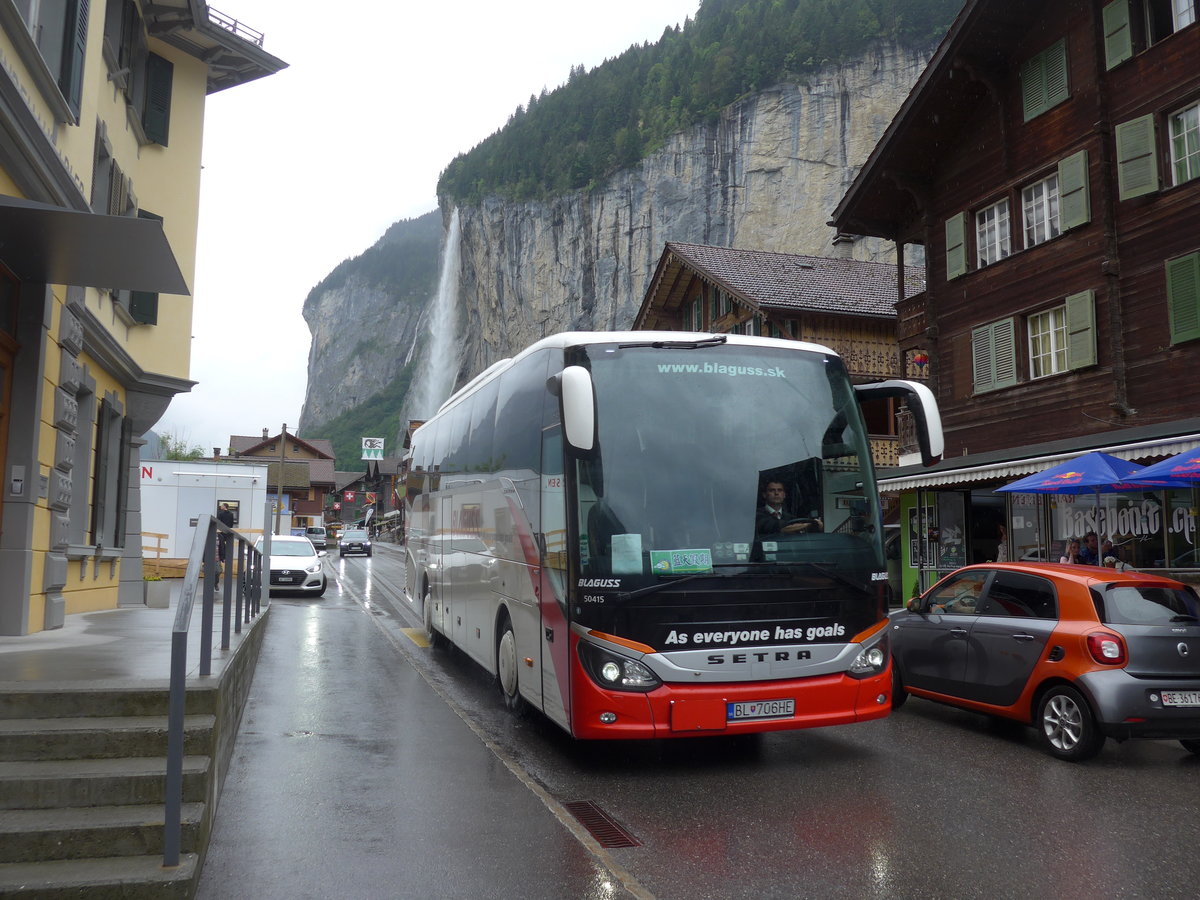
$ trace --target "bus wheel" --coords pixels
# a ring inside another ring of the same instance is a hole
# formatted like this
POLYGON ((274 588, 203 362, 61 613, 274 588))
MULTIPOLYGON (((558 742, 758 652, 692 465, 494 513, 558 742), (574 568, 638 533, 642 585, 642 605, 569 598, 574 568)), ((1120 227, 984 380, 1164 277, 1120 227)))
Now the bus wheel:
POLYGON ((497 678, 506 707, 515 715, 524 714, 526 707, 526 702, 519 692, 519 680, 516 642, 511 622, 506 615, 503 622, 497 648, 497 678))
POLYGON ((433 625, 433 610, 434 602, 431 591, 427 588, 424 595, 423 604, 423 628, 425 636, 431 647, 437 648, 443 646, 445 640, 433 625))

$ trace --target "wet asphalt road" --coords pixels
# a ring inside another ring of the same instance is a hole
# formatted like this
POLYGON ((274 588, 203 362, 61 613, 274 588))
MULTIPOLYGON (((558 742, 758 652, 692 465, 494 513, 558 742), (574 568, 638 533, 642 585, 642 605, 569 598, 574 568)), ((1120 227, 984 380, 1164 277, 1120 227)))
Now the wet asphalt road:
POLYGON ((462 654, 420 647, 409 635, 418 622, 403 600, 402 550, 383 545, 372 559, 328 560, 336 579, 323 599, 277 599, 221 802, 198 897, 274 898, 545 897, 570 898, 963 898, 1052 897, 1195 898, 1200 890, 1200 760, 1171 741, 1108 743, 1098 759, 1082 765, 1061 764, 1038 749, 1031 732, 915 699, 890 719, 862 725, 758 736, 743 740, 703 739, 641 743, 576 743, 544 719, 509 717, 489 679, 462 654), (642 844, 636 848, 603 850, 561 805, 574 800, 592 800, 642 844))

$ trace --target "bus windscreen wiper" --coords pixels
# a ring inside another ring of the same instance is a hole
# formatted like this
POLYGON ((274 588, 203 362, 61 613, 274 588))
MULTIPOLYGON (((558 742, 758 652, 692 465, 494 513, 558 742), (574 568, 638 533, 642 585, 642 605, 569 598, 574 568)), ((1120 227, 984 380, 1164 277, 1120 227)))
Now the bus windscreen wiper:
POLYGON ((829 579, 862 593, 867 592, 861 584, 852 581, 834 570, 836 563, 828 562, 820 562, 804 560, 790 560, 786 561, 780 561, 739 563, 738 565, 749 567, 770 567, 807 566, 819 574, 829 579))
POLYGON ((621 592, 616 595, 616 599, 620 602, 624 602, 654 593, 669 587, 702 577, 711 577, 716 573, 710 572, 698 572, 654 584, 631 592, 621 592))
POLYGON ((618 345, 618 349, 650 348, 657 349, 698 349, 722 345, 727 342, 727 335, 715 335, 709 338, 695 341, 686 341, 666 340, 624 343, 618 345))

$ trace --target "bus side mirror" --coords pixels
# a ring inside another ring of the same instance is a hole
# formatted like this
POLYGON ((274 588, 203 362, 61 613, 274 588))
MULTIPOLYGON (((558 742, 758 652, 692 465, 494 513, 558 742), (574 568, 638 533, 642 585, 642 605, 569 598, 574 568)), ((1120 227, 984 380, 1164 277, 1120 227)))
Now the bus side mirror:
POLYGON ((568 446, 577 452, 589 452, 594 449, 596 426, 594 388, 589 371, 581 366, 569 366, 551 379, 556 385, 560 402, 564 439, 568 446))
POLYGON ((914 419, 916 433, 923 464, 927 466, 935 465, 942 457, 944 452, 944 436, 941 419, 936 400, 929 388, 918 382, 906 380, 887 380, 887 381, 853 385, 860 403, 866 399, 897 398, 905 399, 914 419))

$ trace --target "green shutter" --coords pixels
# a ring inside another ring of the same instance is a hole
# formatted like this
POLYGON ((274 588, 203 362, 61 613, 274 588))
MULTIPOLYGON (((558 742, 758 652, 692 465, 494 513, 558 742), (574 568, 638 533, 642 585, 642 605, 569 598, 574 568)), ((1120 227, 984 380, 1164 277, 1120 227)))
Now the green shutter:
POLYGON ((1090 222, 1090 194, 1088 176, 1088 159, 1086 150, 1082 150, 1060 161, 1058 168, 1058 178, 1060 198, 1060 227, 1063 232, 1090 222))
POLYGON ((1133 55, 1130 21, 1129 0, 1118 0, 1105 6, 1102 11, 1103 19, 1106 69, 1110 70, 1133 55))
POLYGON ((1097 359, 1094 302, 1094 292, 1089 290, 1068 296, 1065 301, 1068 339, 1068 368, 1077 369, 1096 364, 1097 359))
POLYGON ((994 387, 999 388, 1017 384, 1017 364, 1015 319, 1009 318, 992 324, 993 341, 994 387))
POLYGON ((132 291, 130 297, 129 311, 132 318, 140 324, 157 325, 157 316, 159 297, 158 293, 137 291, 132 291))
POLYGON ((1148 115, 1116 125, 1115 135, 1118 175, 1119 199, 1124 200, 1154 192, 1158 189, 1158 171, 1154 116, 1148 115))
POLYGON ((973 387, 975 394, 990 390, 994 387, 994 372, 992 360, 993 355, 992 344, 992 331, 990 325, 976 327, 972 331, 972 349, 973 387))
POLYGON ((1046 102, 1044 63, 1042 55, 1038 54, 1025 62, 1021 67, 1020 74, 1024 113, 1024 121, 1028 122, 1048 108, 1046 102))
POLYGON ((967 214, 963 212, 949 218, 945 223, 946 253, 946 277, 948 281, 967 273, 967 262, 965 241, 967 214))
POLYGON ((1200 253, 1194 253, 1183 257, 1167 260, 1165 266, 1166 270, 1167 294, 1171 342, 1175 344, 1200 337, 1200 253))
POLYGON ((1069 98, 1068 60, 1067 55, 1066 40, 1062 39, 1043 52, 1046 99, 1046 109, 1051 108, 1069 98))
POLYGON ((1027 122, 1070 97, 1066 41, 1063 39, 1026 61, 1020 68, 1020 77, 1025 121, 1027 122))
POLYGON ((89 4, 90 0, 68 0, 64 14, 64 30, 63 57, 59 73, 58 85, 72 113, 78 121, 82 93, 83 73, 86 50, 89 4))
POLYGON ((145 106, 142 119, 144 131, 149 140, 163 146, 168 145, 173 75, 173 63, 155 54, 149 53, 146 60, 146 83, 145 106))
POLYGON ((1017 384, 1016 356, 1015 319, 1009 318, 977 327, 972 330, 972 360, 974 393, 980 393, 1017 384))

